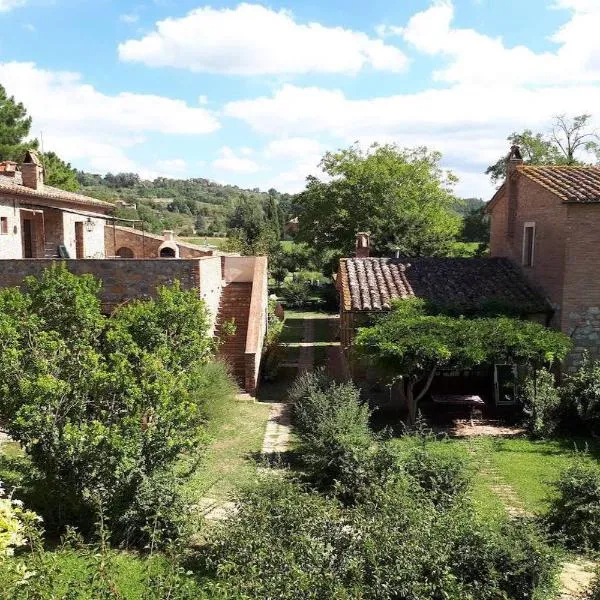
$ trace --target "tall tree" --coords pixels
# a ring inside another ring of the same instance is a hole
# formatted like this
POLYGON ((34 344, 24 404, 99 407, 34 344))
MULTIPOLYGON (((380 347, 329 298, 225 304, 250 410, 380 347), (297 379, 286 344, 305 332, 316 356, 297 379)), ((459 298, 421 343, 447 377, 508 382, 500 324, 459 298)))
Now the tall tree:
POLYGON ((32 119, 27 115, 27 111, 25 107, 22 103, 16 101, 13 96, 8 96, 4 87, 0 84, 0 160, 21 160, 26 150, 32 144, 24 144, 24 139, 29 135, 32 123, 32 119))
MULTIPOLYGON (((570 118, 565 115, 559 115, 554 118, 553 125, 549 133, 533 133, 529 128, 520 133, 514 132, 507 138, 510 145, 519 145, 525 163, 535 165, 570 165, 581 164, 583 160, 582 153, 593 154, 600 158, 600 145, 598 135, 590 129, 591 114, 584 114, 570 118)), ((505 157, 501 157, 494 164, 489 166, 486 171, 494 183, 501 181, 506 177, 505 157)))
POLYGON ((394 145, 373 145, 366 153, 356 145, 347 149, 325 154, 320 165, 327 177, 322 180, 313 176, 307 177, 307 188, 298 196, 300 226, 299 239, 308 242, 320 251, 335 250, 347 255, 353 252, 356 232, 371 231, 373 248, 376 253, 389 253, 395 248, 408 255, 443 255, 447 253, 460 228, 460 218, 450 210, 455 201, 450 189, 456 178, 439 167, 441 155, 423 148, 401 149, 394 145))
POLYGON ((72 168, 70 164, 62 160, 53 152, 47 152, 42 155, 42 160, 45 172, 45 182, 49 185, 68 191, 76 191, 80 189, 80 185, 78 179, 76 170, 72 168))

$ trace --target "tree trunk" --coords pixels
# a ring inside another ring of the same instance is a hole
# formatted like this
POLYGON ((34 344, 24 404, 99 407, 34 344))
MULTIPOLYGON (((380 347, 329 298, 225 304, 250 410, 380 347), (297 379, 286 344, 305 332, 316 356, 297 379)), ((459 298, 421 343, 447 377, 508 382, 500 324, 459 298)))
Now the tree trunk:
POLYGON ((433 368, 430 372, 420 392, 415 396, 414 391, 414 387, 420 380, 408 380, 405 393, 408 406, 409 425, 413 426, 416 422, 418 402, 423 398, 430 388, 437 369, 433 368))

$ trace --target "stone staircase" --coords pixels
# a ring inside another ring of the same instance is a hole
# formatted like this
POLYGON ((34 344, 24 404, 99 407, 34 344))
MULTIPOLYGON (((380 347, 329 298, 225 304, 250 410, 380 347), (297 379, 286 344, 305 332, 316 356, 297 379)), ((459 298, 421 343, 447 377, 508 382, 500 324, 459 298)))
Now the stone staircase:
POLYGON ((244 388, 245 378, 245 353, 249 314, 252 291, 252 283, 229 283, 222 288, 215 333, 216 337, 221 340, 219 354, 230 366, 232 374, 241 388, 244 388), (236 329, 234 335, 227 335, 223 330, 224 324, 234 320, 236 329))

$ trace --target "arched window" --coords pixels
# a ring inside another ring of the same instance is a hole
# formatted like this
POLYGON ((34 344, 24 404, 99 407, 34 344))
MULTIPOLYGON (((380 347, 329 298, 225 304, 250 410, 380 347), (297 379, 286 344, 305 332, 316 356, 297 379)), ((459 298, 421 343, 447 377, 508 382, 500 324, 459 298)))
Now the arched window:
POLYGON ((135 257, 134 253, 132 249, 128 247, 120 247, 116 252, 116 256, 120 257, 121 258, 133 258, 135 257))
POLYGON ((176 253, 175 249, 168 246, 166 246, 161 249, 160 250, 160 257, 163 258, 176 258, 176 253))

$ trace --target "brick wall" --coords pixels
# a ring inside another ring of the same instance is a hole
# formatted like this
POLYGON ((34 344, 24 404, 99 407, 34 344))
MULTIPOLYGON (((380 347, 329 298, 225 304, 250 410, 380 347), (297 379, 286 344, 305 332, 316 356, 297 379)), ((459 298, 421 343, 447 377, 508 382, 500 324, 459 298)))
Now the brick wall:
POLYGON ((518 176, 515 182, 518 200, 514 231, 514 236, 510 238, 507 231, 507 195, 505 191, 497 200, 491 211, 491 226, 490 249, 492 256, 505 256, 521 267, 525 276, 547 296, 556 312, 554 322, 557 328, 560 324, 560 315, 563 295, 566 240, 567 207, 554 194, 523 176, 518 176), (523 266, 522 255, 523 247, 524 227, 527 222, 535 222, 535 242, 533 267, 523 266))
POLYGON ((572 337, 575 347, 570 361, 573 366, 579 362, 584 349, 596 356, 600 356, 600 262, 598 258, 598 240, 600 240, 600 204, 575 205, 567 205, 566 245, 565 270, 565 282, 563 298, 563 310, 560 329, 572 337))
MULTIPOLYGON (((171 260, 165 259, 147 260, 102 260, 84 259, 63 261, 71 272, 77 275, 90 274, 103 281, 102 299, 103 305, 107 312, 116 306, 132 298, 154 297, 157 287, 179 280, 184 289, 198 288, 200 280, 200 260, 171 260)), ((41 271, 60 261, 48 259, 36 260, 3 260, 0 266, 0 287, 8 287, 21 285, 24 278, 30 275, 39 275, 41 271)))
MULTIPOLYGON (((144 233, 140 230, 117 226, 107 225, 105 229, 105 250, 107 256, 116 256, 118 251, 123 248, 127 248, 131 250, 134 258, 159 258, 159 248, 165 240, 163 236, 148 233, 144 233)), ((175 240, 175 242, 179 248, 180 258, 199 258, 205 256, 213 256, 212 250, 202 249, 201 247, 175 240)))

